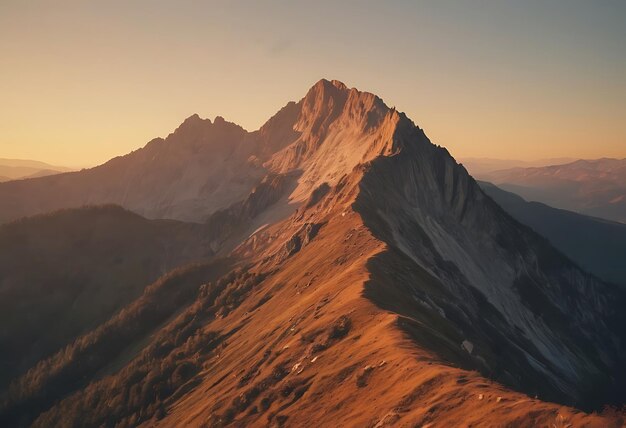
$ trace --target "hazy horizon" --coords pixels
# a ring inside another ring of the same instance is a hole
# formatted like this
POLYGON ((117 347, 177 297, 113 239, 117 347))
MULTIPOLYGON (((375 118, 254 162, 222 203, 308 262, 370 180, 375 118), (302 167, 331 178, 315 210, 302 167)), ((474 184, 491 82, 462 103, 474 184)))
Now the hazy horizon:
POLYGON ((526 160, 563 157, 583 158, 626 157, 626 25, 626 3, 615 1, 592 2, 563 0, 551 2, 484 1, 459 5, 455 2, 396 2, 382 5, 375 2, 321 3, 302 5, 276 1, 260 5, 255 3, 127 2, 114 1, 101 4, 68 1, 51 3, 7 1, 0 4, 0 40, 2 76, 0 87, 4 100, 0 109, 0 157, 36 160, 75 167, 95 165, 145 145, 152 138, 165 136, 193 113, 212 119, 218 115, 253 131, 289 101, 297 101, 319 78, 338 79, 353 87, 376 94, 405 113, 423 129, 434 143, 447 147, 454 157, 483 157, 526 160))

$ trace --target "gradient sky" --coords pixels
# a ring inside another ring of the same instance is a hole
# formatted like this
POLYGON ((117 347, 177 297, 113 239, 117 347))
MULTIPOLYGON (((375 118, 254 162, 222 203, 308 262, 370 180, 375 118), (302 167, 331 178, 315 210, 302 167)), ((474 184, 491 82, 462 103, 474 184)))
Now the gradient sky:
POLYGON ((212 119, 218 114, 253 131, 289 100, 299 100, 312 84, 324 76, 379 95, 391 106, 396 106, 424 129, 433 142, 447 147, 455 157, 477 156, 524 159, 555 157, 626 157, 626 0, 358 1, 188 1, 126 0, 122 1, 4 0, 0 2, 0 157, 36 159, 69 166, 93 165, 142 146, 151 138, 166 135, 193 112, 212 119))

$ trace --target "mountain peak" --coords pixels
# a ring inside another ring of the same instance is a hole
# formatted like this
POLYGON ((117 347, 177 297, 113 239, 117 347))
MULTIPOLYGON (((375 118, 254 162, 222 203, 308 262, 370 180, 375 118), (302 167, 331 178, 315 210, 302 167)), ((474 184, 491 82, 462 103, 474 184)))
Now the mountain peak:
POLYGON ((196 129, 201 126, 206 125, 211 125, 210 119, 202 119, 196 112, 194 114, 186 118, 178 127, 175 131, 175 133, 185 132, 192 129, 196 129))
MULTIPOLYGON (((203 119, 196 113, 194 113, 183 121, 183 124, 188 123, 196 123, 204 121, 205 119, 203 119)), ((208 119, 205 120, 209 120, 209 122, 211 121, 208 119)))
POLYGON ((221 116, 216 116, 213 122, 209 119, 203 119, 197 114, 193 114, 183 121, 173 133, 177 135, 184 135, 187 137, 202 135, 206 132, 223 132, 241 134, 246 132, 242 127, 235 123, 227 121, 221 116))
POLYGON ((346 85, 342 82, 338 80, 331 80, 331 82, 330 83, 337 88, 341 90, 346 90, 348 89, 346 85))
POLYGON ((373 94, 348 87, 338 80, 320 79, 297 104, 289 105, 263 127, 262 132, 266 135, 270 129, 281 136, 280 141, 287 142, 279 145, 274 143, 271 147, 280 147, 264 165, 274 173, 285 173, 296 170, 302 172, 297 187, 290 196, 294 200, 305 200, 314 188, 325 183, 332 186, 343 176, 350 173, 358 164, 365 163, 380 155, 390 155, 397 152, 398 148, 395 136, 401 117, 394 109, 390 109, 380 98, 373 94), (290 126, 283 126, 286 121, 290 126))
POLYGON ((310 88, 304 99, 309 100, 317 98, 326 99, 345 99, 349 90, 346 85, 336 80, 330 81, 326 79, 321 79, 310 88))
POLYGON ((390 109, 378 96, 368 92, 362 92, 355 88, 349 88, 343 83, 337 80, 320 79, 307 93, 301 102, 302 109, 298 129, 302 131, 307 130, 316 136, 324 132, 329 124, 340 118, 354 122, 360 122, 358 126, 364 127, 379 122, 390 109))
POLYGON ((350 88, 342 82, 334 79, 330 80, 323 78, 314 84, 309 90, 305 99, 310 96, 318 94, 322 94, 328 97, 342 98, 346 98, 351 94, 361 96, 374 97, 379 99, 376 95, 366 92, 360 91, 356 88, 350 88))
POLYGON ((313 86, 315 87, 334 88, 341 91, 346 91, 350 89, 342 82, 338 80, 332 79, 334 80, 330 80, 323 78, 322 78, 313 86))

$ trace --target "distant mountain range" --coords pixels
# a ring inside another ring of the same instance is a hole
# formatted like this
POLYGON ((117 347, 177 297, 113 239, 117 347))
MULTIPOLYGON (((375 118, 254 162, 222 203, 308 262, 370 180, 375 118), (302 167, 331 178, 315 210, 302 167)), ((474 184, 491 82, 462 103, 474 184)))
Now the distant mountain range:
POLYGON ((46 163, 32 160, 8 159, 0 158, 0 182, 19 179, 23 179, 41 177, 71 171, 71 169, 69 168, 51 165, 46 163))
POLYGON ((605 158, 594 160, 578 160, 567 164, 525 168, 514 168, 482 173, 471 173, 479 179, 494 183, 499 187, 517 194, 530 201, 537 201, 556 207, 610 220, 626 223, 626 159, 616 159, 605 158))
POLYGON ((540 167, 570 163, 578 159, 565 157, 557 158, 548 158, 531 161, 527 161, 511 159, 504 159, 481 157, 461 157, 456 159, 475 177, 481 177, 485 174, 507 169, 516 168, 521 168, 540 167))

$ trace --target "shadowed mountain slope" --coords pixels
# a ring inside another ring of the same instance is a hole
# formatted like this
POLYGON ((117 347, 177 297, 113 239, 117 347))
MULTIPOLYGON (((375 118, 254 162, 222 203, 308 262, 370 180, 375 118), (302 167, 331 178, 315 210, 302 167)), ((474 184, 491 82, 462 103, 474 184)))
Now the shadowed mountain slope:
POLYGON ((75 337, 96 327, 117 311, 141 295, 145 286, 171 269, 187 261, 211 256, 213 252, 206 237, 205 226, 166 220, 147 220, 117 206, 99 206, 66 210, 25 219, 0 226, 0 346, 2 357, 0 372, 1 385, 72 341, 75 337))
POLYGON ((626 225, 551 207, 540 202, 528 202, 516 194, 502 190, 490 183, 480 182, 481 189, 517 220, 530 227, 549 240, 553 245, 579 265, 603 280, 626 287, 626 225))

